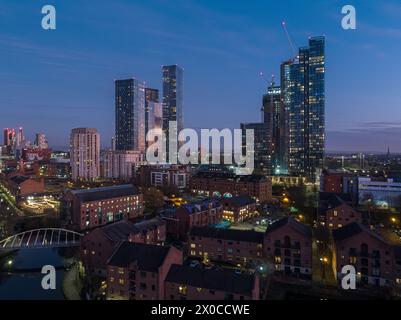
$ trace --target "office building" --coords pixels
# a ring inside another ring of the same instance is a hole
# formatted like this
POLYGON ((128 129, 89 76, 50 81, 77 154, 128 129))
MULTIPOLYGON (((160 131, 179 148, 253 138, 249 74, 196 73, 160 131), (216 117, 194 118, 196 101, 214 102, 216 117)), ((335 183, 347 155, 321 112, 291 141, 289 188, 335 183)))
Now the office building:
POLYGON ((401 181, 397 181, 393 179, 375 178, 358 177, 359 204, 364 205, 371 203, 377 206, 386 208, 387 207, 399 207, 401 203, 401 181))

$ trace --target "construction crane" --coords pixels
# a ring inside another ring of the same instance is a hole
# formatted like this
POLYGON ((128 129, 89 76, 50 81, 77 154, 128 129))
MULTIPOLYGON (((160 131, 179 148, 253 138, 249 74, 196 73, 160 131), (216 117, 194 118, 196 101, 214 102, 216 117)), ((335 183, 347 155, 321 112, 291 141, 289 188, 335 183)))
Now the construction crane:
POLYGON ((293 57, 297 58, 297 53, 293 42, 291 37, 288 31, 287 26, 285 21, 282 21, 281 25, 287 37, 287 39, 290 45, 293 55, 293 57))

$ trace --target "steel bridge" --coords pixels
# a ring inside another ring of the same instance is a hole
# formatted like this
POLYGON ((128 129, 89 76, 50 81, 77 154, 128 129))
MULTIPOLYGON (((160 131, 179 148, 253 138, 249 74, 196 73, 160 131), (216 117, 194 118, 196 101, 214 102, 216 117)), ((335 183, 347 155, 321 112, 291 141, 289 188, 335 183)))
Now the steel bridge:
POLYGON ((70 247, 79 246, 81 242, 82 234, 70 230, 55 228, 46 228, 42 229, 37 229, 23 232, 9 237, 1 241, 0 242, 0 250, 10 250, 28 248, 47 248, 70 247))

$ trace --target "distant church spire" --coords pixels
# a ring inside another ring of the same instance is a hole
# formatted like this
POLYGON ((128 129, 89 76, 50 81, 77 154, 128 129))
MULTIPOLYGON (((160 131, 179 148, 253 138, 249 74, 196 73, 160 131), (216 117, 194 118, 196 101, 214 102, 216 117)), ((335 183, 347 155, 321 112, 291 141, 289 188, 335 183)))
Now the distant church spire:
POLYGON ((387 158, 387 163, 390 163, 391 159, 390 147, 388 147, 387 158))

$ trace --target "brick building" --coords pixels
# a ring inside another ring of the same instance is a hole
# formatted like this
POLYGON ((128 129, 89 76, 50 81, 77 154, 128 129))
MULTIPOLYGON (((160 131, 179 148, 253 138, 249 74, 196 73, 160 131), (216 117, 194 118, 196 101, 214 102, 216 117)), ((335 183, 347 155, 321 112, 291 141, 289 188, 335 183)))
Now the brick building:
POLYGON ((159 218, 146 221, 135 224, 129 221, 123 220, 98 228, 96 228, 84 236, 81 243, 81 255, 82 261, 87 273, 89 274, 101 276, 106 276, 107 266, 107 262, 119 243, 126 241, 151 244, 164 244, 165 238, 165 222, 159 218))
POLYGON ((186 240, 189 232, 192 227, 197 227, 208 226, 213 225, 218 223, 222 220, 223 216, 223 210, 221 205, 217 199, 210 199, 202 201, 193 203, 186 204, 179 207, 176 211, 176 220, 166 220, 170 223, 178 223, 178 232, 180 239, 186 240))
POLYGON ((165 285, 165 280, 172 264, 182 264, 183 260, 182 252, 174 247, 169 247, 127 242, 123 242, 118 247, 108 261, 107 284, 107 299, 116 300, 160 300, 164 299, 165 285))
POLYGON ((43 194, 45 191, 45 184, 43 178, 37 178, 19 175, 11 175, 6 179, 7 188, 10 192, 17 200, 21 197, 30 195, 43 194))
POLYGON ((190 232, 188 242, 188 251, 190 256, 213 261, 230 263, 234 265, 246 266, 245 265, 253 266, 263 259, 263 242, 264 234, 254 231, 247 231, 206 227, 193 227, 190 232))
POLYGON ((363 213, 354 209, 344 195, 332 193, 326 194, 321 193, 320 197, 320 201, 321 221, 324 226, 331 229, 340 228, 346 225, 354 222, 361 223, 363 222, 363 213))
POLYGON ((333 243, 333 267, 339 280, 341 279, 341 270, 346 265, 353 265, 357 273, 357 279, 360 283, 383 287, 389 287, 401 284, 401 264, 400 247, 394 245, 377 232, 373 231, 367 227, 357 223, 352 223, 341 228, 332 231, 333 243))
POLYGON ((267 228, 264 241, 264 250, 268 258, 274 263, 276 271, 286 275, 290 275, 310 277, 312 273, 312 232, 310 227, 298 221, 291 217, 287 217, 278 221, 267 228))
POLYGON ((237 274, 233 271, 223 270, 213 270, 194 268, 188 266, 176 265, 172 265, 165 281, 165 299, 168 300, 259 300, 260 291, 259 282, 259 277, 254 274, 237 274))
POLYGON ((224 198, 219 202, 223 207, 223 218, 233 223, 243 222, 244 221, 258 215, 258 211, 256 209, 256 201, 248 196, 240 196, 236 197, 228 198, 224 198))
POLYGON ((67 192, 64 198, 65 205, 67 212, 67 221, 75 228, 81 230, 85 230, 104 225, 115 221, 131 219, 142 216, 144 208, 142 194, 138 192, 136 188, 131 185, 119 185, 92 189, 72 190, 67 192))
POLYGON ((135 229, 134 232, 131 232, 128 239, 131 242, 150 244, 155 244, 164 245, 166 238, 166 223, 163 219, 157 218, 152 219, 144 221, 134 224, 135 229))
POLYGON ((229 196, 239 196, 246 195, 253 198, 258 202, 270 202, 272 199, 272 184, 270 179, 264 176, 253 175, 245 176, 239 176, 229 173, 199 172, 191 177, 191 193, 202 195, 209 197, 215 196, 220 197, 224 195, 229 196))

